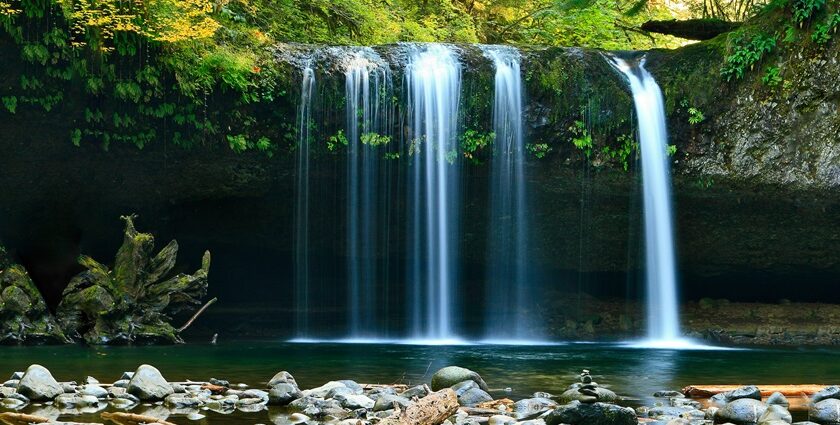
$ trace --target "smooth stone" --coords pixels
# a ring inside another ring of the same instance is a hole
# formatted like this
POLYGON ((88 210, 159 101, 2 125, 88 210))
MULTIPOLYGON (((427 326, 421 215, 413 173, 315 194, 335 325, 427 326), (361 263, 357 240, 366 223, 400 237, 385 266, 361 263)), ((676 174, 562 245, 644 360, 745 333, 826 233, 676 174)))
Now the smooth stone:
POLYGON ((343 394, 335 399, 338 400, 342 407, 353 410, 360 409, 370 409, 374 408, 375 402, 367 396, 359 394, 343 394))
POLYGON ((487 392, 479 388, 472 388, 462 393, 458 398, 459 405, 469 407, 473 407, 482 402, 492 401, 494 399, 487 392))
POLYGON ((464 393, 470 389, 479 388, 478 384, 471 380, 460 382, 452 386, 451 389, 455 392, 456 396, 460 397, 464 393))
POLYGON ((21 371, 17 371, 13 373, 9 379, 18 381, 23 377, 25 373, 21 371))
POLYGON ((740 398, 728 403, 717 411, 715 417, 716 422, 729 422, 740 425, 753 424, 757 423, 759 418, 763 415, 767 408, 761 401, 750 398, 740 398))
POLYGON ((172 388, 174 393, 177 393, 182 394, 187 392, 186 387, 183 385, 175 383, 171 384, 170 384, 172 388))
POLYGON ((840 400, 833 398, 827 398, 811 405, 809 409, 809 420, 824 425, 831 425, 840 424, 840 400))
POLYGON ((558 425, 562 424, 571 425, 637 425, 638 421, 635 413, 632 408, 627 408, 612 404, 598 402, 589 404, 574 401, 569 404, 557 407, 544 418, 547 425, 558 425))
POLYGON ((65 392, 63 386, 55 380, 55 379, 45 367, 35 364, 29 367, 20 381, 17 388, 19 393, 34 401, 40 401, 51 400, 65 392))
POLYGON ((119 379, 119 380, 123 380, 130 381, 133 377, 135 373, 136 372, 125 371, 121 376, 119 379))
POLYGON ((291 383, 279 383, 270 388, 268 393, 269 397, 269 404, 279 406, 284 406, 303 396, 297 386, 291 383))
POLYGON ((67 394, 74 394, 78 392, 77 389, 76 385, 72 383, 61 383, 62 389, 63 387, 63 392, 67 394))
POLYGON ((116 408, 123 409, 137 405, 137 403, 131 400, 123 398, 116 398, 110 401, 110 405, 116 408))
POLYGON ((85 378, 85 382, 86 384, 97 385, 101 383, 96 379, 91 376, 88 376, 85 378))
POLYGON ((239 395, 240 399, 259 399, 263 403, 268 403, 269 399, 269 393, 265 391, 254 389, 244 391, 239 395))
POLYGON ((687 419, 683 418, 676 418, 667 422, 667 425, 691 425, 691 421, 687 419))
POLYGON ((377 398, 373 407, 373 411, 376 412, 394 409, 394 405, 398 406, 403 410, 411 403, 410 399, 400 395, 383 394, 377 398))
POLYGON ((356 382, 352 380, 339 380, 338 382, 342 383, 346 387, 351 390, 353 394, 359 395, 364 393, 363 387, 359 384, 356 382))
POLYGON ((739 399, 751 399, 761 401, 761 394, 759 388, 753 384, 748 386, 745 386, 729 391, 717 394, 711 397, 712 401, 718 404, 723 405, 739 399))
POLYGON ((0 386, 0 398, 4 398, 9 397, 14 394, 17 394, 16 390, 13 388, 2 386, 0 386))
POLYGON ((517 419, 531 419, 557 407, 558 406, 556 402, 547 398, 535 398, 525 399, 518 401, 514 404, 513 411, 515 412, 517 419))
POLYGON ((27 404, 20 400, 12 398, 4 398, 0 403, 4 407, 12 409, 25 405, 25 404, 27 404))
POLYGON ((823 400, 828 399, 840 399, 840 386, 829 386, 819 391, 812 396, 812 402, 817 403, 823 400))
POLYGON ((429 394, 428 387, 424 385, 417 385, 406 390, 399 394, 399 396, 409 399, 411 399, 414 397, 422 398, 429 394))
POLYGON ((126 392, 125 393, 117 395, 116 398, 121 399, 125 399, 130 401, 134 403, 140 403, 141 401, 139 398, 133 395, 126 392))
POLYGON ((195 412, 187 415, 187 419, 193 421, 204 419, 206 416, 202 414, 195 412))
POLYGON ((31 402, 31 400, 25 396, 21 394, 15 392, 7 396, 7 398, 11 398, 19 400, 27 404, 31 402))
POLYGON ((86 384, 81 387, 80 394, 93 396, 101 399, 108 397, 108 391, 100 386, 91 384, 86 384))
POLYGON ((680 397, 685 397, 684 394, 678 391, 671 391, 665 390, 667 391, 658 391, 653 394, 653 397, 661 398, 680 397))
POLYGON ((509 416, 501 415, 494 415, 490 416, 487 422, 488 425, 511 425, 516 423, 515 419, 509 416))
POLYGON ((194 408, 201 407, 204 403, 200 399, 196 397, 188 396, 181 394, 173 394, 166 397, 164 401, 166 406, 177 408, 194 408))
POLYGON ((213 385, 216 385, 226 387, 230 387, 230 382, 226 380, 223 380, 214 378, 210 378, 209 383, 213 385))
POLYGON ((468 369, 456 366, 448 366, 439 370, 432 376, 431 383, 431 388, 434 392, 454 385, 464 381, 470 380, 478 384, 479 388, 485 391, 489 391, 488 386, 478 373, 468 369))
POLYGON ((775 392, 770 395, 766 401, 766 405, 776 405, 783 406, 785 409, 789 408, 789 402, 783 394, 779 392, 775 392))
POLYGON ((297 386, 297 383, 295 379, 289 372, 285 371, 280 371, 271 378, 268 383, 268 387, 272 387, 280 383, 284 383, 291 384, 297 386))
POLYGON ((617 394, 610 390, 600 387, 596 387, 589 390, 595 393, 593 394, 586 394, 581 392, 581 387, 577 387, 566 391, 556 398, 563 403, 568 403, 572 401, 579 401, 585 403, 590 402, 588 403, 595 402, 611 403, 618 400, 617 394))
POLYGON ((13 388, 17 388, 19 384, 20 380, 8 380, 3 383, 3 386, 6 387, 13 388))
POLYGON ((289 416, 289 421, 293 424, 297 424, 304 423, 310 420, 311 419, 307 416, 303 414, 299 413, 294 413, 289 416))
POLYGON ((128 380, 116 380, 112 385, 112 387, 125 388, 127 388, 130 381, 128 380))
POLYGON ((97 397, 89 395, 63 394, 58 396, 54 400, 54 404, 57 406, 71 408, 93 406, 99 406, 99 400, 97 397))
POLYGON ((174 392, 172 386, 167 382, 158 369, 145 363, 138 368, 129 382, 127 392, 137 397, 143 401, 155 401, 162 400, 174 392))
POLYGON ((790 424, 792 423, 792 415, 783 405, 773 404, 768 406, 765 412, 761 416, 758 421, 758 425, 780 425, 781 423, 790 424))
POLYGON ((336 381, 331 381, 319 387, 314 388, 302 391, 303 395, 308 396, 319 398, 325 398, 330 391, 331 390, 338 387, 345 387, 345 385, 340 382, 336 381))

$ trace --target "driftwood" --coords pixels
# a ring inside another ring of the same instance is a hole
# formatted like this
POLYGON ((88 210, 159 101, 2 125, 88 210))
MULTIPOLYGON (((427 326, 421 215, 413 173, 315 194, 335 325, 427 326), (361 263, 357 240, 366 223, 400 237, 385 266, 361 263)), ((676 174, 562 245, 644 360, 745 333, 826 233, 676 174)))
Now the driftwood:
POLYGON ((459 407, 457 397, 452 389, 446 389, 432 393, 423 398, 412 403, 402 412, 399 411, 393 416, 386 418, 379 422, 382 425, 438 425, 442 423, 449 417, 457 412, 459 407))
MULTIPOLYGON (((804 384, 802 385, 758 385, 762 396, 766 397, 775 392, 779 392, 788 397, 810 396, 826 387, 826 385, 810 384, 804 384)), ((682 389, 683 394, 692 398, 708 398, 717 394, 738 389, 742 385, 691 385, 682 389)))
POLYGON ((706 40, 711 39, 721 34, 732 31, 740 27, 742 24, 738 22, 730 22, 714 19, 692 19, 688 20, 653 20, 643 23, 641 29, 648 32, 670 35, 691 40, 706 40))
POLYGON ((510 399, 505 398, 503 399, 493 400, 479 403, 474 407, 481 409, 492 409, 498 412, 500 406, 504 406, 508 411, 512 410, 515 403, 514 401, 510 399))
POLYGON ((177 329, 177 332, 180 333, 187 329, 206 309, 217 301, 215 297, 209 301, 205 304, 183 325, 177 329))
POLYGON ((369 390, 381 388, 392 388, 398 392, 402 392, 408 389, 408 385, 404 384, 367 384, 361 383, 359 384, 365 391, 369 390))
POLYGON ((3 413, 0 413, 0 421, 7 425, 29 425, 34 424, 69 425, 102 425, 104 424, 92 423, 86 423, 68 422, 54 421, 49 418, 40 416, 18 413, 7 412, 3 413))
POLYGON ((175 425, 175 424, 155 417, 137 414, 117 412, 111 413, 107 412, 103 412, 100 416, 105 419, 120 425, 151 425, 155 424, 162 425, 175 425))

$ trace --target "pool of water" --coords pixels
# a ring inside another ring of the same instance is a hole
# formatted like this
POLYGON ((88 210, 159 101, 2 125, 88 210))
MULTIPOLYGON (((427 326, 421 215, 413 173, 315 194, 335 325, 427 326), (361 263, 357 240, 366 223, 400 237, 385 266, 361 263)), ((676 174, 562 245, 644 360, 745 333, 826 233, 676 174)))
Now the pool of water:
MULTIPOLYGON (((581 369, 589 369, 599 383, 636 401, 632 404, 651 402, 650 395, 657 390, 679 389, 694 384, 828 384, 840 383, 840 348, 730 350, 726 351, 641 349, 609 344, 574 344, 543 346, 481 345, 435 346, 365 343, 294 343, 270 341, 237 341, 217 344, 190 344, 175 346, 119 347, 48 346, 36 347, 5 347, 0 350, 0 376, 25 369, 30 363, 39 363, 49 368, 57 379, 82 381, 88 374, 106 383, 116 380, 123 371, 134 370, 139 364, 148 363, 158 367, 168 380, 206 380, 212 377, 261 388, 277 371, 287 370, 293 374, 302 388, 316 387, 330 380, 351 379, 361 383, 428 383, 435 370, 448 365, 458 365, 478 371, 486 381, 495 397, 524 398, 536 391, 561 392, 576 379, 581 369)), ((229 415, 203 412, 211 423, 282 423, 282 411, 270 410, 256 413, 236 413, 229 415)), ((157 407, 141 405, 136 412, 157 407)))

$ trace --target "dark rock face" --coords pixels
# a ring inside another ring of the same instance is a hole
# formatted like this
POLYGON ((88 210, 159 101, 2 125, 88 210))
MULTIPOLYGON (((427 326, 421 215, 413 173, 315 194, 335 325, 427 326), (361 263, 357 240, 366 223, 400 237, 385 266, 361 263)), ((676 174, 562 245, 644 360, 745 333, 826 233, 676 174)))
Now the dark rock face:
POLYGON ((573 402, 557 408, 545 417, 545 421, 547 425, 557 425, 561 424, 574 425, 634 425, 638 424, 636 415, 633 409, 621 407, 616 405, 602 403, 584 404, 577 402, 573 402))

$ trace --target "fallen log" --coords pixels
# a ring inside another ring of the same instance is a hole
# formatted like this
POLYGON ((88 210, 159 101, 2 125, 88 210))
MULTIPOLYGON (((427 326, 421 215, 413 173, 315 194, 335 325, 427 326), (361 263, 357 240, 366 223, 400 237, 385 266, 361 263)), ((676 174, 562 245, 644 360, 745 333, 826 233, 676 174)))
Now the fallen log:
POLYGON ((99 415, 104 419, 109 420, 119 425, 151 425, 155 424, 162 425, 176 425, 173 423, 151 416, 137 414, 117 412, 110 413, 108 412, 104 412, 99 415))
POLYGON ((412 403, 402 412, 398 411, 391 417, 385 418, 378 423, 381 425, 438 425, 442 423, 449 417, 458 411, 459 406, 456 394, 452 389, 448 388, 432 393, 412 403))
POLYGON ((59 421, 55 421, 49 418, 35 415, 9 412, 0 413, 0 421, 7 425, 26 425, 39 424, 62 425, 102 425, 104 424, 92 423, 66 422, 59 421))
POLYGON ((392 388, 398 392, 406 391, 409 387, 405 384, 367 384, 361 383, 359 384, 365 391, 369 390, 381 388, 392 388))
POLYGON ((654 20, 648 21, 640 26, 643 31, 674 36, 691 40, 706 40, 711 39, 721 34, 732 31, 740 27, 743 24, 739 22, 729 22, 716 19, 692 19, 688 20, 654 20))
MULTIPOLYGON (((762 397, 766 397, 775 392, 779 392, 787 397, 791 397, 810 396, 826 387, 826 385, 814 384, 803 384, 801 385, 757 385, 761 393, 762 397)), ((691 385, 682 389, 682 393, 686 396, 692 398, 708 398, 720 393, 734 390, 743 386, 741 385, 691 385)))

